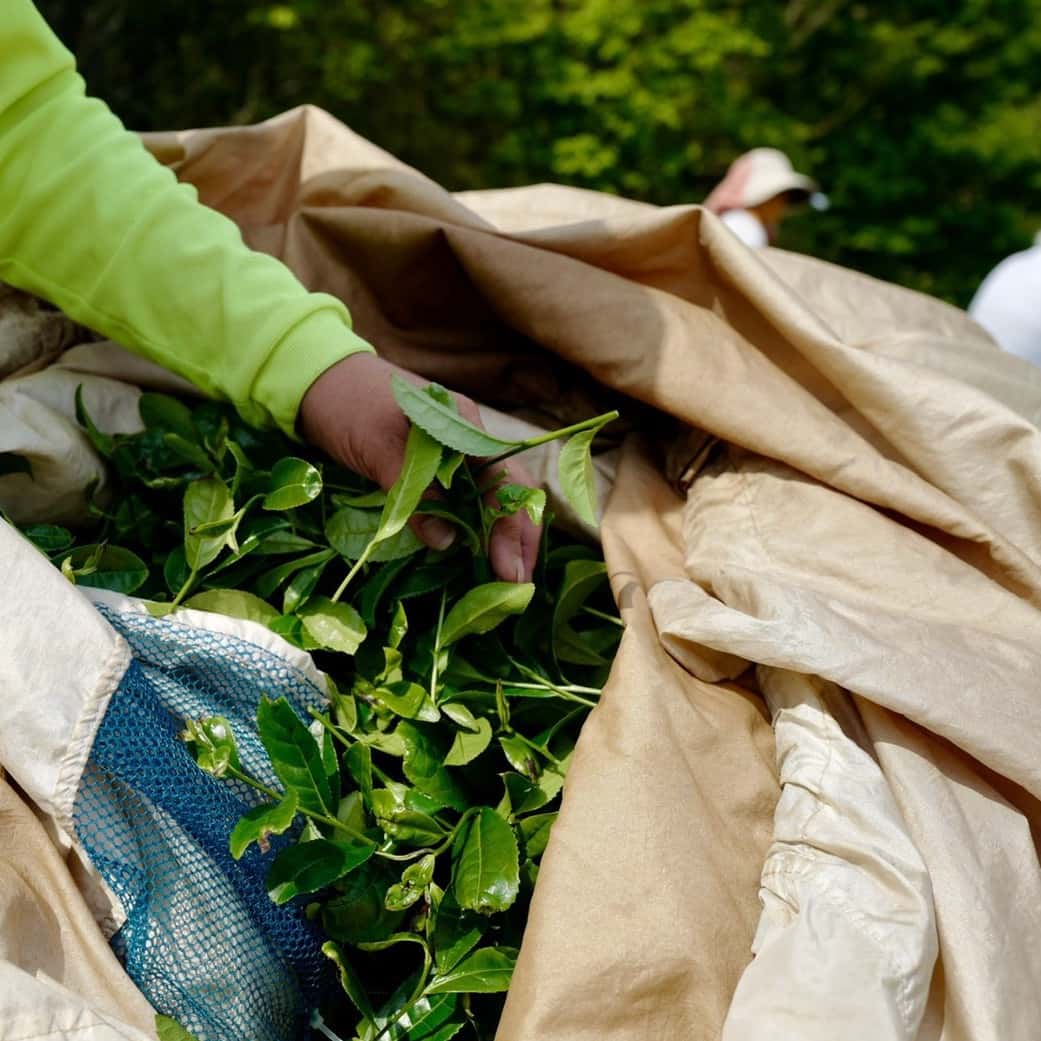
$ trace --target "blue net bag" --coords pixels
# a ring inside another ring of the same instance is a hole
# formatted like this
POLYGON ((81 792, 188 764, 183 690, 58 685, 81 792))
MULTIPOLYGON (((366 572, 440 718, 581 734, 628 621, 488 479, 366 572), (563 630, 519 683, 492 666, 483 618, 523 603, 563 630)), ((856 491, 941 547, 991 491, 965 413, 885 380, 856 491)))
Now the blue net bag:
POLYGON ((228 851, 229 834, 241 815, 264 798, 244 784, 211 777, 199 769, 179 736, 186 720, 221 714, 231 722, 245 770, 272 788, 280 787, 255 731, 255 712, 261 696, 285 697, 305 720, 308 708, 325 702, 317 687, 279 655, 241 639, 143 615, 98 608, 130 645, 134 659, 116 690, 100 726, 73 810, 77 835, 96 868, 122 904, 126 918, 111 942, 128 974, 157 1011, 174 1018, 203 1041, 294 1041, 305 1034, 307 1020, 328 980, 328 963, 320 951, 321 938, 296 906, 276 906, 268 897, 263 881, 280 841, 265 855, 254 846, 237 862, 228 851))

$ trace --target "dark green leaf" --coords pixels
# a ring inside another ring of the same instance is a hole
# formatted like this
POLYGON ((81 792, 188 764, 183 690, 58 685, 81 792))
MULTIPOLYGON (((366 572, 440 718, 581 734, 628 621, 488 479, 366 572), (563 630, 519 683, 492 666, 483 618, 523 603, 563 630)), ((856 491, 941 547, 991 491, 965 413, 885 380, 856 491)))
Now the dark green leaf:
POLYGON ((250 844, 256 842, 265 854, 268 850, 267 837, 272 834, 282 834, 291 827, 296 816, 299 805, 298 797, 295 790, 291 790, 277 803, 268 803, 254 808, 246 813, 236 824, 231 833, 229 847, 233 858, 239 860, 250 844))
POLYGON ((89 441, 97 452, 104 458, 108 458, 112 455, 115 443, 112 437, 101 432, 96 426, 86 409, 83 398, 83 385, 79 384, 75 392, 75 413, 77 421, 84 429, 89 441))
POLYGON ((197 442, 199 438, 199 432, 192 417, 191 411, 180 400, 161 393, 146 392, 141 394, 138 404, 139 413, 142 421, 146 426, 176 433, 186 440, 197 442))
POLYGON ((366 1023, 373 1023, 375 1019, 375 1014, 368 996, 360 979, 341 949, 334 942, 327 942, 321 947, 322 951, 337 967, 342 988, 363 1018, 366 1023))
POLYGON ((510 825, 493 810, 483 807, 469 822, 461 850, 454 866, 452 891, 460 907, 486 914, 505 910, 513 904, 519 891, 519 856, 516 838, 510 825))
POLYGON ((535 859, 541 856, 547 845, 551 830, 557 818, 557 813, 538 814, 526 817, 519 822, 520 829, 525 841, 525 848, 528 858, 535 859))
MULTIPOLYGON (((286 579, 303 569, 324 563, 334 558, 336 554, 331 550, 318 550, 277 566, 264 574, 256 581, 256 589, 259 595, 265 598, 271 597, 286 579)), ((241 551, 246 551, 246 541, 241 544, 241 551)))
POLYGON ((337 808, 326 773, 319 745, 307 727, 284 698, 272 700, 262 696, 257 712, 257 724, 260 738, 277 776, 287 789, 297 793, 301 810, 334 816, 337 808))
POLYGON ((326 933, 334 939, 356 944, 381 940, 392 934, 402 919, 404 913, 388 911, 383 904, 387 888, 395 882, 395 875, 385 862, 375 858, 349 874, 337 884, 338 894, 327 901, 322 909, 322 925, 326 933))
POLYGON ((476 951, 450 971, 436 977, 426 989, 427 995, 450 993, 490 993, 507 991, 516 962, 516 950, 505 947, 489 948, 476 951))
POLYGON ((283 613, 290 614, 302 607, 307 602, 314 592, 328 563, 327 560, 298 571, 288 585, 283 596, 283 613))
POLYGON ((399 724, 395 732, 405 743, 403 770, 407 778, 423 792, 460 811, 467 809, 469 801, 462 787, 442 764, 447 750, 434 729, 405 720, 399 724))
POLYGON ((92 544, 73 548, 62 560, 62 570, 78 584, 89 587, 105 589, 129 595, 145 583, 148 577, 148 567, 136 554, 129 550, 118 546, 92 544))
POLYGON ((352 844, 318 838, 311 841, 288 847, 278 855, 267 876, 266 885, 270 896, 275 903, 282 904, 301 894, 316 892, 333 884, 367 861, 374 853, 375 847, 367 844, 352 844))
POLYGON ((73 541, 73 536, 66 528, 49 524, 33 524, 23 529, 23 534, 41 550, 47 553, 61 552, 71 546, 73 541))

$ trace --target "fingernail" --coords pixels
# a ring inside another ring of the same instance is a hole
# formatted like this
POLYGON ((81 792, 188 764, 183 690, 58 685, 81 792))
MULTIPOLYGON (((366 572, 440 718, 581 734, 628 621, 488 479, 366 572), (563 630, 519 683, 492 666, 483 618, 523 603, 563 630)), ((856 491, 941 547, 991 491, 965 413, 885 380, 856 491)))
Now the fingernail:
POLYGON ((514 563, 513 571, 514 575, 514 581, 517 583, 521 583, 525 581, 525 570, 523 562, 520 558, 517 558, 514 563))
POLYGON ((455 539, 455 530, 450 524, 438 518, 430 518, 420 522, 421 536, 424 542, 435 550, 444 550, 451 546, 455 539))

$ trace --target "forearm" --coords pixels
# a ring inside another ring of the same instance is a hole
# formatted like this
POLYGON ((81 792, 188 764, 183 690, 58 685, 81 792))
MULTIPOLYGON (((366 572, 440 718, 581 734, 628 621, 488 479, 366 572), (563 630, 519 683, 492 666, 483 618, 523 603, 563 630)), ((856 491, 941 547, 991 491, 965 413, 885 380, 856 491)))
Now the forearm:
POLYGON ((369 346, 351 331, 346 308, 332 297, 308 293, 279 261, 246 248, 234 223, 197 202, 194 190, 157 163, 101 102, 87 97, 71 57, 54 38, 28 0, 7 0, 14 14, 0 30, 0 279, 49 299, 76 320, 182 374, 206 392, 232 400, 253 421, 273 420, 292 431, 299 402, 313 379, 341 358, 369 346))

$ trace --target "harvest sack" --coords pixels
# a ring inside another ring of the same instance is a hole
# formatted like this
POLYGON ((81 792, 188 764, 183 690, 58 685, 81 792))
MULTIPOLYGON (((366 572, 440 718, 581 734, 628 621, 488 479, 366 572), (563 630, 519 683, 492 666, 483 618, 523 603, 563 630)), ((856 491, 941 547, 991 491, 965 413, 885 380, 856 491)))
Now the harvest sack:
MULTIPOLYGON (((350 306, 356 329, 387 358, 532 422, 556 425, 617 403, 629 424, 600 531, 616 597, 628 626, 605 696, 583 731, 540 879, 498 1041, 821 1038, 1032 1041, 1040 1018, 1041 876, 1034 826, 1041 823, 1041 651, 1041 372, 1002 352, 956 308, 801 256, 747 250, 715 218, 695 207, 658 208, 556 186, 451 195, 317 110, 304 108, 255 127, 151 135, 147 144, 209 203, 238 221, 249 244, 282 257, 310 288, 333 292, 350 306)), ((11 826, 38 830, 30 802, 53 833, 72 830, 64 802, 76 788, 97 719, 82 717, 120 678, 120 642, 94 608, 9 530, 0 557, 32 604, 5 602, 0 761, 18 785, 11 826)), ((78 346, 39 373, 68 343, 21 349, 0 386, 0 448, 41 460, 35 488, 24 474, 0 478, 0 502, 18 519, 74 520, 86 476, 102 474, 70 419, 74 385, 84 381, 87 408, 115 428, 134 421, 133 386, 159 377, 111 346, 78 346)), ((65 876, 56 852, 38 853, 55 867, 38 875, 20 914, 4 914, 2 970, 46 989, 46 1010, 14 1036, 139 1037, 149 1018, 88 921, 106 907, 87 866, 65 876), (21 953, 31 916, 54 921, 38 942, 50 960, 21 953)), ((41 1008, 0 987, 0 1021, 41 1008)))

